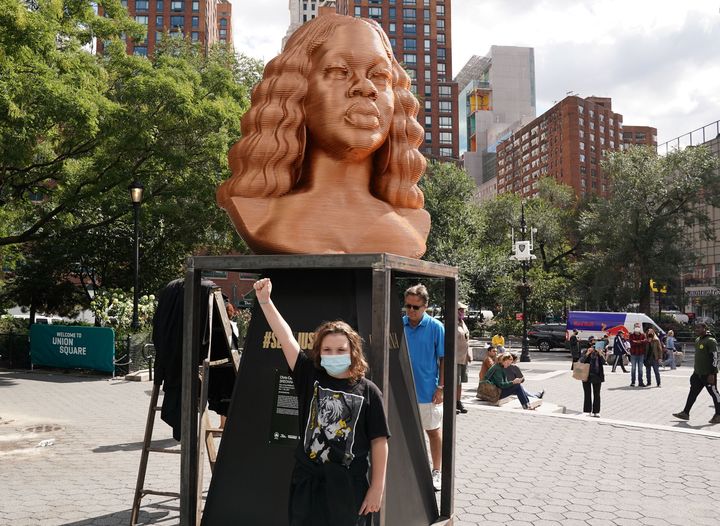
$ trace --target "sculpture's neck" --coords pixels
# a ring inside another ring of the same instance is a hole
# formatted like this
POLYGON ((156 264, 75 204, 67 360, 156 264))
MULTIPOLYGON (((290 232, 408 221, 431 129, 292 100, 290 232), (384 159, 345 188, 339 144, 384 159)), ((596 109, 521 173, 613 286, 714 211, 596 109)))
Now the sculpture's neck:
POLYGON ((332 158, 324 152, 316 149, 312 152, 306 168, 308 174, 307 181, 307 187, 310 191, 331 192, 337 192, 348 196, 368 195, 372 173, 372 155, 360 161, 343 161, 332 158))

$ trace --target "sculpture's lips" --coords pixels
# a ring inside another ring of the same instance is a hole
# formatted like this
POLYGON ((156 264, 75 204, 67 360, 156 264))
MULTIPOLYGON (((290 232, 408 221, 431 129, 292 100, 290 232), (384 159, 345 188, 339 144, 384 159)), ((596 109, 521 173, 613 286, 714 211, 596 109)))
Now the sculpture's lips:
POLYGON ((349 107, 345 114, 344 120, 352 126, 363 129, 377 129, 380 125, 380 115, 378 110, 375 105, 369 104, 356 103, 349 107))

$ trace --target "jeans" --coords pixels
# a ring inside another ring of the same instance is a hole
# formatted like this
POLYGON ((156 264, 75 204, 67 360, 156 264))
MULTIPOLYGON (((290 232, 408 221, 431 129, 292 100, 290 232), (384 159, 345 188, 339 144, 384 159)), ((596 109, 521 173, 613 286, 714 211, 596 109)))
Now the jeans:
POLYGON ((522 406, 525 407, 529 404, 529 398, 527 393, 524 389, 521 384, 516 384, 506 388, 502 388, 500 398, 504 398, 511 395, 516 395, 522 406))
POLYGON ((646 378, 648 387, 651 383, 651 370, 654 370, 655 373, 656 383, 659 387, 661 383, 660 377, 659 362, 655 361, 649 365, 645 365, 646 371, 646 378))
POLYGON ((669 366, 672 370, 676 369, 676 365, 674 353, 675 351, 674 347, 673 349, 667 348, 668 354, 668 359, 663 362, 663 366, 667 367, 669 366))
POLYGON ((690 378, 690 389, 684 410, 685 413, 689 414, 691 409, 703 387, 705 387, 711 396, 715 407, 715 414, 720 416, 720 392, 718 392, 717 383, 717 378, 715 378, 715 382, 710 385, 707 381, 707 376, 693 373, 690 378))
POLYGON ((623 355, 613 355, 614 359, 612 367, 612 372, 614 372, 618 365, 622 368, 623 372, 627 372, 624 365, 623 360, 623 355))
POLYGON ((631 385, 635 384, 636 374, 637 372, 637 382, 639 386, 643 385, 642 373, 643 369, 644 355, 630 355, 631 365, 631 385))
POLYGON ((584 381, 583 384, 584 395, 583 412, 588 413, 592 412, 596 414, 600 413, 600 391, 602 383, 598 381, 584 381), (591 394, 591 388, 592 390, 592 397, 591 394))

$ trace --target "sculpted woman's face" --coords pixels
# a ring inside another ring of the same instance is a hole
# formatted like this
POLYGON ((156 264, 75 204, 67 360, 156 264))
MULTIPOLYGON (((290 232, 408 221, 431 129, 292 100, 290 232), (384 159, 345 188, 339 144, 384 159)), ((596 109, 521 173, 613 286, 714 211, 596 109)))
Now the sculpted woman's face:
POLYGON ((312 68, 308 78, 308 89, 304 104, 310 147, 323 149, 330 156, 342 159, 360 160, 369 156, 381 146, 389 133, 394 107, 394 97, 392 83, 392 66, 379 34, 363 23, 359 22, 337 28, 333 36, 324 43, 312 56, 312 68))

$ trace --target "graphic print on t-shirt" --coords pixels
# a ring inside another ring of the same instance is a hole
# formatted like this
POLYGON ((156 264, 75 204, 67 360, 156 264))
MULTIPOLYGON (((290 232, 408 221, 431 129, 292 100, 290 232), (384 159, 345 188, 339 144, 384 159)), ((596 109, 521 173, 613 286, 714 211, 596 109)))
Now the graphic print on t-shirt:
POLYGON ((310 459, 318 463, 335 462, 346 466, 350 465, 354 458, 354 454, 352 450, 355 436, 355 430, 364 399, 362 396, 324 388, 315 382, 308 420, 304 438, 304 448, 310 459))

